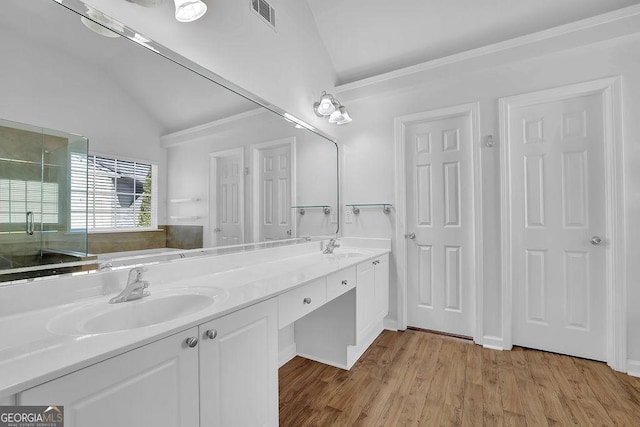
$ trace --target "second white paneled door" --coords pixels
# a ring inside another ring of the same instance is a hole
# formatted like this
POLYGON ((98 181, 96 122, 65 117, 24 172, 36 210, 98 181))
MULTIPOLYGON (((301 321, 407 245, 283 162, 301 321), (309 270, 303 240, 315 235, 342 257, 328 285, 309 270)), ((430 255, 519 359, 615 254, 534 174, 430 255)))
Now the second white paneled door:
POLYGON ((291 218, 291 202, 294 198, 293 193, 295 187, 292 182, 295 176, 293 159, 295 158, 293 142, 289 139, 254 145, 253 151, 255 175, 254 184, 254 241, 266 241, 284 239, 294 236, 291 218))
POLYGON ((513 307, 513 344, 599 360, 606 360, 606 346, 605 215, 605 197, 603 107, 603 95, 599 93, 508 109, 508 139, 511 194, 510 216, 513 307))
POLYGON ((224 246, 244 243, 244 153, 243 148, 239 148, 210 154, 211 160, 211 211, 213 212, 211 225, 212 231, 212 245, 217 246, 224 246))
POLYGON ((473 172, 472 119, 471 114, 467 113, 422 121, 405 125, 405 134, 407 238, 407 325, 464 336, 473 336, 473 292, 472 285, 474 270, 473 189, 473 172))

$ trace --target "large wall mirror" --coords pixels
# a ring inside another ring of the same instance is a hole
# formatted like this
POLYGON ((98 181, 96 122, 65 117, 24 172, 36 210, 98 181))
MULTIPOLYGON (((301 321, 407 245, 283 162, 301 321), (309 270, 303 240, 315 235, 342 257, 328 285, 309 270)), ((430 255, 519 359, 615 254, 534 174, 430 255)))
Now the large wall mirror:
MULTIPOLYGON (((44 135, 73 135, 68 140, 88 140, 85 163, 71 162, 65 172, 67 189, 61 189, 49 208, 56 210, 55 227, 48 224, 42 207, 33 225, 33 213, 26 204, 18 210, 12 185, 32 185, 19 173, 6 176, 23 162, 18 158, 10 159, 13 148, 1 152, 0 177, 10 190, 0 195, 0 246, 5 248, 0 257, 0 276, 6 280, 43 275, 44 266, 28 266, 27 257, 39 258, 34 264, 48 264, 42 256, 46 251, 64 253, 48 244, 46 238, 21 248, 23 220, 26 234, 37 235, 46 232, 54 236, 71 235, 86 227, 89 238, 67 252, 85 252, 103 259, 153 251, 184 250, 287 240, 319 235, 334 235, 338 230, 338 146, 332 138, 274 107, 76 0, 6 0, 0 18, 0 39, 3 55, 0 71, 0 147, 9 147, 2 134, 14 135, 13 143, 21 141, 23 131, 44 135), (84 171, 88 187, 86 197, 70 190, 84 171), (55 207, 55 200, 64 200, 64 207, 55 207), (32 212, 31 225, 26 213, 32 212)), ((41 183, 39 192, 44 199, 48 183, 41 183)), ((60 267, 61 258, 50 261, 60 267)))

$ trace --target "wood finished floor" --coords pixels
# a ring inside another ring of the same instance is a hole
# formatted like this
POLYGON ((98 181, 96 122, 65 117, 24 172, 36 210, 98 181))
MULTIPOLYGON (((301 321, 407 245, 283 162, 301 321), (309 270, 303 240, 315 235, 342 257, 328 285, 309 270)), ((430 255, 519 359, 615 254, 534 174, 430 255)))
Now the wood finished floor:
POLYGON ((563 425, 593 426, 640 426, 640 379, 613 371, 604 363, 522 348, 506 351, 489 350, 465 340, 419 331, 408 330, 403 332, 384 331, 352 369, 346 371, 298 357, 285 364, 279 371, 280 403, 280 425, 284 427, 315 426, 530 426, 563 425))

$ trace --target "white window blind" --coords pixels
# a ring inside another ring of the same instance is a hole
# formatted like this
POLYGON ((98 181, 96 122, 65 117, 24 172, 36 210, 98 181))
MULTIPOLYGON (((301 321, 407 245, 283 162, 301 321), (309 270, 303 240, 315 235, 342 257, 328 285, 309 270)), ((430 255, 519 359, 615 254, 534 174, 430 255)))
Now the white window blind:
POLYGON ((152 184, 154 165, 138 162, 90 155, 85 159, 82 155, 71 159, 72 170, 71 179, 71 229, 84 228, 84 218, 87 217, 87 229, 92 230, 103 230, 128 228, 151 227, 155 225, 154 213, 152 207, 152 201, 155 197, 152 184), (84 192, 84 179, 87 173, 87 193, 84 192))
POLYGON ((58 183, 52 182, 46 182, 11 179, 0 178, 0 223, 5 224, 25 224, 27 212, 33 212, 33 221, 37 223, 52 224, 58 224, 59 220, 59 188, 58 183))

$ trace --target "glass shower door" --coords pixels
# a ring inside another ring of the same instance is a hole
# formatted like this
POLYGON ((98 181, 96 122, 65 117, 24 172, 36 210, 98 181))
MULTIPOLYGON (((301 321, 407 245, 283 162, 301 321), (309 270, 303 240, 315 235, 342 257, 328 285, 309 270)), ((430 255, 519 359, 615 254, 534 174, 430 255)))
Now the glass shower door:
POLYGON ((56 273, 40 269, 33 272, 22 272, 17 276, 2 270, 50 265, 85 260, 87 253, 87 158, 88 142, 86 138, 68 133, 12 122, 0 120, 0 282, 15 279, 56 273))
POLYGON ((39 224, 42 218, 41 200, 42 196, 43 152, 43 133, 41 128, 0 120, 0 268, 17 268, 33 265, 41 255, 42 237, 39 224))

